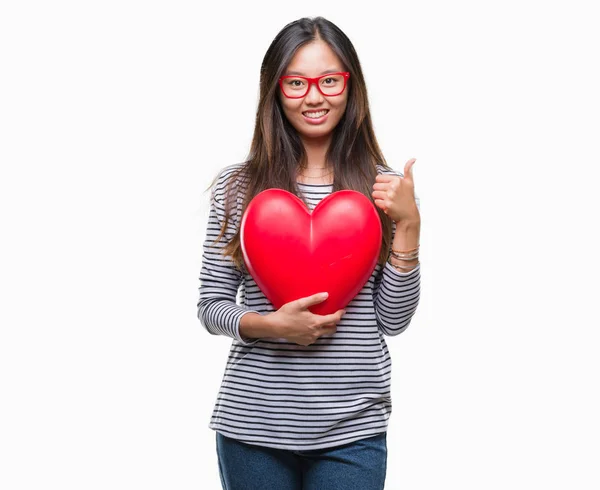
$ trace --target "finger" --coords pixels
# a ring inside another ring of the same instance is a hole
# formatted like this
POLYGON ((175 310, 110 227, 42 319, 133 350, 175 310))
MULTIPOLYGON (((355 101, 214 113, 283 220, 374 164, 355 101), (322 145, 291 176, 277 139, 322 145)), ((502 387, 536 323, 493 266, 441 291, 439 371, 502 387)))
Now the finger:
POLYGON ((410 179, 411 180, 413 179, 412 170, 412 168, 417 159, 413 158, 409 160, 408 160, 406 164, 405 163, 404 173, 405 177, 410 179))
POLYGON ((373 190, 372 195, 374 199, 385 200, 390 198, 390 195, 386 192, 388 191, 374 191, 373 190))
POLYGON ((341 317, 345 314, 346 310, 342 309, 334 313, 327 315, 322 315, 321 320, 323 325, 331 323, 335 324, 341 320, 341 317))
POLYGON ((384 191, 388 189, 390 185, 389 183, 375 183, 373 186, 373 190, 375 190, 384 191))
POLYGON ((398 177, 397 175, 383 174, 378 174, 376 177, 376 182, 381 183, 387 183, 391 182, 398 177))
POLYGON ((374 203, 378 206, 382 208, 387 208, 391 207, 393 203, 391 199, 387 196, 384 198, 374 198, 374 203))
POLYGON ((325 336, 328 335, 332 335, 336 333, 337 329, 337 328, 334 324, 333 326, 329 326, 326 328, 322 328, 319 332, 319 337, 325 336))
POLYGON ((388 205, 386 201, 378 199, 375 199, 374 202, 376 206, 383 210, 383 212, 387 214, 388 205))
POLYGON ((318 293, 313 295, 296 300, 299 307, 303 309, 306 309, 311 306, 321 303, 327 299, 329 293, 324 292, 318 293))

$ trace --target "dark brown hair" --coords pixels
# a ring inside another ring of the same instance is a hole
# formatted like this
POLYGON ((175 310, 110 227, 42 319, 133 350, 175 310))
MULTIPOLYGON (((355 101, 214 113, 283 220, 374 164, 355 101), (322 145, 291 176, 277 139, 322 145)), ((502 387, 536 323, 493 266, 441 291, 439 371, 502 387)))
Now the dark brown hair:
MULTIPOLYGON (((328 44, 344 65, 344 71, 349 71, 347 106, 343 116, 333 130, 331 143, 326 154, 327 162, 332 165, 334 172, 333 192, 348 188, 360 192, 374 202, 371 194, 377 171, 377 163, 390 170, 377 143, 372 124, 365 82, 358 57, 350 40, 336 25, 322 17, 300 19, 286 25, 277 35, 266 52, 260 69, 260 93, 253 139, 247 159, 241 167, 229 176, 225 201, 226 217, 216 242, 225 234, 231 214, 236 208, 236 192, 241 181, 247 186, 242 208, 242 214, 249 203, 259 192, 271 188, 279 188, 289 191, 305 201, 296 184, 296 174, 299 164, 306 159, 304 148, 298 133, 285 116, 278 97, 278 80, 299 48, 311 42, 321 40, 328 44)), ((392 237, 392 221, 380 208, 376 207, 382 223, 383 237, 378 263, 383 265, 387 259, 392 237)), ((239 226, 235 235, 222 251, 225 256, 230 256, 240 270, 243 264, 239 226)), ((210 187, 215 185, 216 177, 210 187)))

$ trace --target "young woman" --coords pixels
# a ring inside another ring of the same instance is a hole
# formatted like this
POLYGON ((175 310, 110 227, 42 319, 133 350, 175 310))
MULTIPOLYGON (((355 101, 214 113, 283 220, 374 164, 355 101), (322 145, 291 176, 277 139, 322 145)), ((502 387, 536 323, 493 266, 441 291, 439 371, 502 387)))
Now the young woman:
POLYGON ((213 181, 209 216, 200 277, 198 317, 209 333, 232 337, 232 345, 210 426, 215 432, 222 487, 230 490, 345 489, 375 490, 384 488, 387 456, 386 431, 391 409, 390 385, 391 361, 384 337, 398 335, 407 328, 419 302, 420 286, 419 244, 420 218, 411 169, 415 159, 408 160, 401 175, 388 167, 380 150, 372 126, 365 83, 357 54, 347 36, 329 20, 320 17, 299 19, 284 27, 267 50, 260 70, 260 96, 252 146, 247 161, 225 166, 213 181), (319 201, 336 190, 350 189, 363 193, 374 203, 382 223, 383 237, 378 264, 366 284, 345 309, 328 315, 314 315, 308 308, 325 300, 320 294, 295 300, 275 310, 246 270, 241 253, 239 230, 242 213, 252 198, 267 188, 282 188, 300 197, 312 211, 319 201), (236 302, 239 291, 242 304, 236 302))

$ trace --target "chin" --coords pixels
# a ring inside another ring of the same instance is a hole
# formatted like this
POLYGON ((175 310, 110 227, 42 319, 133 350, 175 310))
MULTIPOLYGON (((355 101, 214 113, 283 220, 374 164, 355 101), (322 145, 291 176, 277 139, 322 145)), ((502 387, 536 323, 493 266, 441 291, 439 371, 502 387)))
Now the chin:
POLYGON ((332 129, 328 128, 319 128, 318 130, 308 131, 304 130, 300 131, 298 131, 300 134, 306 138, 315 138, 313 139, 321 138, 329 136, 332 132, 332 129))
POLYGON ((334 129, 340 120, 333 120, 329 119, 325 124, 317 125, 312 125, 304 121, 303 117, 304 116, 300 115, 296 129, 299 131, 315 135, 315 134, 326 133, 330 132, 334 129))

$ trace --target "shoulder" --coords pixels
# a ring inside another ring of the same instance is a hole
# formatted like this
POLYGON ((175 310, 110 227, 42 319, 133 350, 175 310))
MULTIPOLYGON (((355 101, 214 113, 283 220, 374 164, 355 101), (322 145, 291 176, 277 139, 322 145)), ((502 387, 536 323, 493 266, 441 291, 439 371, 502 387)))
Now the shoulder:
POLYGON ((240 218, 242 205, 246 187, 246 182, 244 176, 245 163, 234 163, 221 168, 215 178, 211 187, 211 204, 214 208, 218 219, 221 223, 227 216, 234 221, 232 222, 236 227, 240 218))
POLYGON ((236 198, 239 197, 240 191, 243 189, 245 182, 243 171, 245 167, 245 163, 234 163, 221 168, 213 182, 212 189, 212 193, 213 199, 220 203, 224 203, 226 197, 237 193, 236 198))
POLYGON ((403 177, 403 173, 399 172, 385 164, 378 163, 376 166, 377 168, 377 174, 381 174, 394 175, 401 177, 403 177))
POLYGON ((226 166, 220 169, 215 180, 215 185, 214 183, 215 190, 220 190, 229 184, 234 184, 233 179, 237 180, 239 181, 243 170, 246 164, 242 163, 235 163, 226 166))

